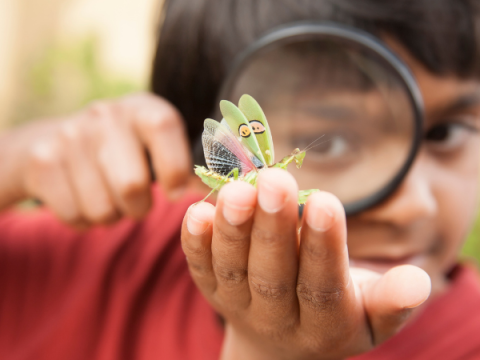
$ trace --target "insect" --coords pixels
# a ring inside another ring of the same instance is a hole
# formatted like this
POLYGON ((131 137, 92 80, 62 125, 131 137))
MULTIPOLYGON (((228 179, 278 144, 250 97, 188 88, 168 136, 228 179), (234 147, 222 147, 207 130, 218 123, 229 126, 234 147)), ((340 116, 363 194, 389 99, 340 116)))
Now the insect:
MULTIPOLYGON (((220 109, 224 119, 220 122, 210 119, 205 119, 202 140, 205 158, 208 168, 196 165, 195 170, 196 175, 200 177, 202 181, 212 189, 209 195, 218 190, 227 183, 236 180, 240 180, 256 186, 257 178, 260 171, 267 168, 274 167, 286 170, 290 163, 295 162, 297 169, 301 167, 307 151, 312 145, 303 150, 297 149, 277 163, 274 162, 274 149, 272 135, 265 114, 256 100, 249 95, 244 94, 240 99, 238 107, 226 100, 220 101, 220 109)), ((304 204, 310 194, 320 190, 317 189, 299 191, 298 204, 304 204)))

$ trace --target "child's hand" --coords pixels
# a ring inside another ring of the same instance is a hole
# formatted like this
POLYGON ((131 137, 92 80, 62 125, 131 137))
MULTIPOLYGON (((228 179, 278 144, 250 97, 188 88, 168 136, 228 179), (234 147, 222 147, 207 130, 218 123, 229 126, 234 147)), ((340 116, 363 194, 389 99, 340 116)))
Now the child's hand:
POLYGON ((147 156, 148 151, 156 175, 166 192, 173 197, 183 190, 192 173, 192 165, 188 143, 182 119, 177 110, 167 101, 149 94, 137 94, 117 100, 97 102, 82 112, 54 121, 35 123, 23 128, 16 129, 0 138, 0 149, 4 150, 0 171, 4 181, 0 180, 0 209, 27 196, 39 199, 67 223, 83 227, 93 224, 109 223, 124 215, 139 219, 146 214, 151 204, 151 183, 150 166, 147 156))
POLYGON ((227 323, 223 359, 338 359, 367 351, 391 336, 404 324, 412 309, 426 300, 430 292, 430 279, 422 269, 408 265, 394 268, 382 276, 366 270, 349 269, 345 217, 342 204, 329 193, 313 193, 306 206, 301 231, 298 237, 297 186, 292 176, 283 170, 271 169, 260 173, 257 189, 243 182, 230 183, 221 190, 216 208, 206 203, 191 206, 185 218, 182 231, 182 243, 194 281, 213 307, 225 318, 227 323))

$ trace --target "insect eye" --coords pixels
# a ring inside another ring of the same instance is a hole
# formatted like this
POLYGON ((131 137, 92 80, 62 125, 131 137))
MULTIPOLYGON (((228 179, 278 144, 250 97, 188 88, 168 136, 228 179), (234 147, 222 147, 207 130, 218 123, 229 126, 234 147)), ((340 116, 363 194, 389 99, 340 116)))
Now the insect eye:
POLYGON ((251 132, 248 126, 249 125, 243 124, 239 126, 239 133, 242 137, 246 138, 250 136, 251 132))
POLYGON ((250 120, 250 124, 255 134, 261 134, 265 132, 265 127, 260 121, 256 120, 252 120, 251 122, 250 120))

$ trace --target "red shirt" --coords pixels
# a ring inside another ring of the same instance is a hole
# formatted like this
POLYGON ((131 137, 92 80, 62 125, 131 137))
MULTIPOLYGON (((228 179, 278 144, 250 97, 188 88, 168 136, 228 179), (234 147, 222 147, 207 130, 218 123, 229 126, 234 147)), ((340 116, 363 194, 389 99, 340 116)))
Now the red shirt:
MULTIPOLYGON (((190 196, 175 204, 167 202, 159 191, 155 191, 154 209, 142 223, 125 220, 114 226, 93 229, 83 233, 76 232, 61 224, 48 211, 39 211, 32 214, 3 213, 0 217, 0 360, 60 360, 133 359, 137 360, 182 359, 202 360, 218 358, 223 338, 223 330, 213 310, 202 297, 191 280, 180 244, 180 226, 188 205, 199 199, 190 196)), ((375 350, 355 359, 480 359, 480 287, 474 271, 460 267, 453 275, 453 284, 447 293, 433 301, 416 320, 396 336, 375 350)))

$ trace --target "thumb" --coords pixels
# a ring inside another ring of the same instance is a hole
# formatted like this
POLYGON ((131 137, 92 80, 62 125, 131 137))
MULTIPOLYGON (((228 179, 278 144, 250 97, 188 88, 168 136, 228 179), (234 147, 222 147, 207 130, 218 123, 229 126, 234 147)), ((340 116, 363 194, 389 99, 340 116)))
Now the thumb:
POLYGON ((364 285, 363 289, 365 308, 371 325, 373 341, 374 345, 378 345, 392 336, 403 326, 410 315, 413 309, 422 304, 429 297, 431 289, 431 283, 430 278, 424 270, 412 265, 403 265, 391 269, 377 280, 364 285))

